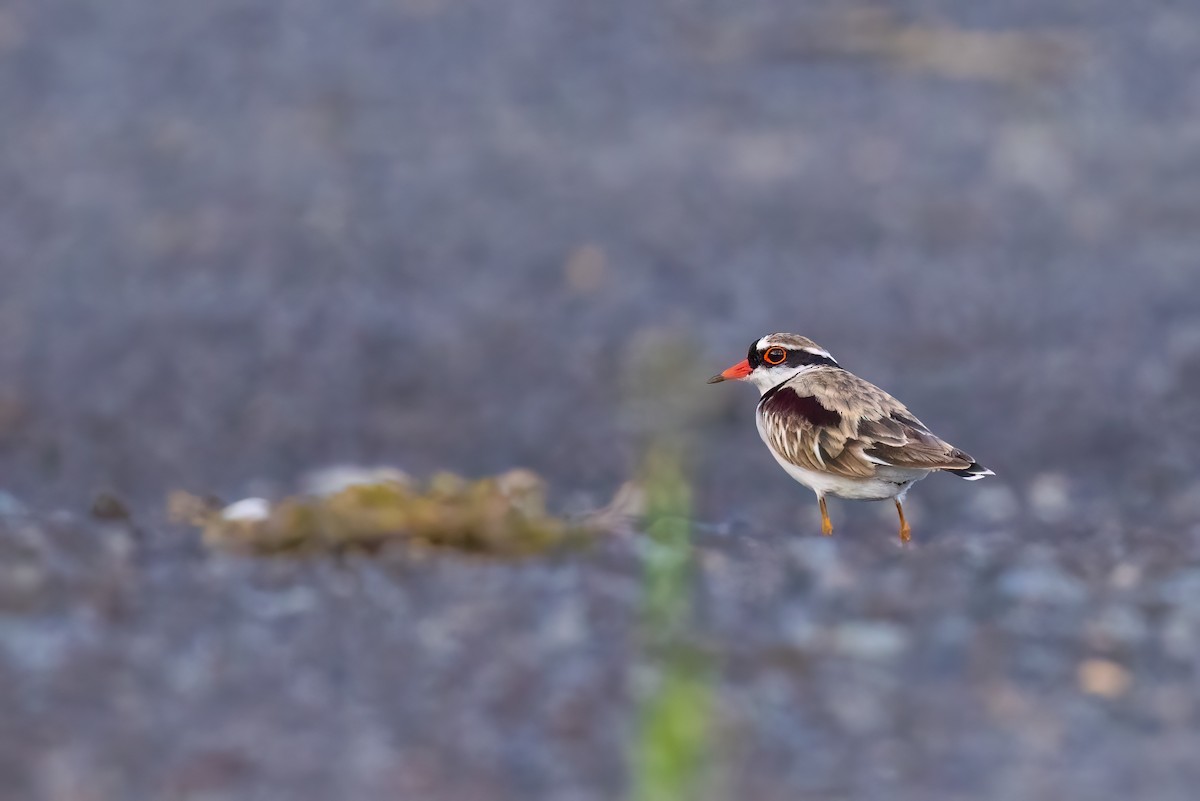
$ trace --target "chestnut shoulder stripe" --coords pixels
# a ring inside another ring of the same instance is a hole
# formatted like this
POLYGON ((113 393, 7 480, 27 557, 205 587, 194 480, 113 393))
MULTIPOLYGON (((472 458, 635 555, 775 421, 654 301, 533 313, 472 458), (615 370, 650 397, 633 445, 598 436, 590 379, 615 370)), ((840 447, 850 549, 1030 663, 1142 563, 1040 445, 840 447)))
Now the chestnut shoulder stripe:
POLYGON ((842 416, 835 410, 827 409, 813 396, 801 396, 793 389, 785 385, 779 385, 768 391, 760 401, 759 407, 762 412, 785 417, 803 418, 816 427, 838 427, 842 421, 842 416))

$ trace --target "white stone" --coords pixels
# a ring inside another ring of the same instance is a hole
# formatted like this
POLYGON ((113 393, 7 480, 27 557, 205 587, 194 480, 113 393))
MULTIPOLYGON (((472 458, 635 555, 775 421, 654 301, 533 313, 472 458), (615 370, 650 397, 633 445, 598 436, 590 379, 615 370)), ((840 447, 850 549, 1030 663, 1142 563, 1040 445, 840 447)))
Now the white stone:
POLYGON ((221 514, 222 519, 231 522, 254 522, 266 520, 270 517, 271 507, 269 501, 262 498, 247 498, 234 503, 224 508, 221 514))

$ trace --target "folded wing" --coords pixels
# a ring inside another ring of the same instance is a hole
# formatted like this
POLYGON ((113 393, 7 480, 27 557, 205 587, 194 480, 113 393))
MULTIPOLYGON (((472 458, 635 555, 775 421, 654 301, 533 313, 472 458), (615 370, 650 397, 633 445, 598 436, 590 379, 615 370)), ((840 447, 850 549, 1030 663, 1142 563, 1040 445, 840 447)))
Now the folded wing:
POLYGON ((837 368, 822 368, 805 372, 764 394, 759 406, 764 431, 775 450, 797 466, 810 470, 827 472, 849 478, 872 478, 881 466, 921 470, 949 470, 970 479, 991 473, 976 464, 971 456, 938 438, 897 400, 872 384, 837 368))

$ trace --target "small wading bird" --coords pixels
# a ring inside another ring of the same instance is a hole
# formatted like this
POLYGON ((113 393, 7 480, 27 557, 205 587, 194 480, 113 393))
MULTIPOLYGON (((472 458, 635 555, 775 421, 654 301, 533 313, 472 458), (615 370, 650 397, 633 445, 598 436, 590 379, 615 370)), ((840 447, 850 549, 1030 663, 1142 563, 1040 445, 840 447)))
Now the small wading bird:
POLYGON ((832 535, 825 495, 858 500, 893 499, 899 516, 901 542, 909 542, 912 534, 901 505, 911 485, 935 471, 947 471, 970 481, 994 475, 968 455, 932 434, 904 405, 884 391, 840 367, 830 354, 811 340, 794 334, 774 333, 751 343, 747 358, 710 379, 709 384, 728 380, 751 381, 761 393, 756 415, 758 431, 776 460, 794 479, 817 493, 822 520, 822 534, 832 535))

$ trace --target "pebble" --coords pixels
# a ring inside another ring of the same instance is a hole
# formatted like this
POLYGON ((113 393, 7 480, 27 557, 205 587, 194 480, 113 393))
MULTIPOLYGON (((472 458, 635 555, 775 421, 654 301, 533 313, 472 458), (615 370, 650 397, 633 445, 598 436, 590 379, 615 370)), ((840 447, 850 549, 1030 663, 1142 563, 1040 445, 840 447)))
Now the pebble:
POLYGON ((587 636, 587 622, 584 609, 577 599, 573 598, 562 602, 553 607, 543 619, 540 629, 541 638, 548 648, 568 649, 584 642, 587 636))
POLYGON ((69 627, 60 625, 49 625, 35 619, 13 619, 0 621, 0 653, 8 664, 33 674, 43 674, 57 667, 62 661, 69 648, 71 639, 69 627))
POLYGON ((6 518, 24 516, 27 512, 27 508, 22 502, 13 495, 7 492, 0 491, 0 518, 6 518))
POLYGON ((1065 475, 1058 473, 1042 473, 1034 479, 1029 490, 1029 505, 1034 516, 1045 523, 1059 523, 1068 519, 1072 511, 1069 482, 1065 475))
POLYGON ((265 520, 270 517, 271 509, 270 502, 262 498, 247 498, 234 503, 224 508, 221 514, 222 519, 232 522, 255 522, 265 520))
POLYGON ((565 281, 572 291, 579 294, 590 294, 596 292, 606 283, 609 271, 608 258, 603 248, 591 243, 587 243, 579 246, 567 256, 563 269, 565 281))
POLYGON ((1148 627, 1140 613, 1132 606, 1115 604, 1104 607, 1097 617, 1087 625, 1087 635, 1090 642, 1097 648, 1124 647, 1134 647, 1146 640, 1149 633, 1148 627))
POLYGON ((1163 581, 1160 588, 1160 597, 1166 603, 1184 610, 1196 617, 1200 618, 1200 569, 1193 569, 1176 573, 1170 576, 1163 581))
POLYGON ((102 492, 95 496, 91 505, 89 512, 92 517, 98 520, 113 521, 128 521, 132 516, 127 504, 114 494, 107 492, 102 492))
POLYGON ((810 650, 815 648, 820 641, 825 630, 813 619, 811 612, 801 605, 792 605, 784 611, 781 617, 781 632, 786 642, 790 645, 801 650, 810 650))
POLYGON ((1196 624, 1186 614, 1176 611, 1166 618, 1161 629, 1161 635, 1163 646, 1168 654, 1178 659, 1191 661, 1195 659, 1196 647, 1196 624))
POLYGON ((1142 571, 1137 565, 1126 562, 1118 565, 1114 568, 1110 576, 1110 584, 1114 589, 1123 590, 1130 590, 1137 586, 1142 577, 1142 571))
POLYGON ((1079 580, 1051 565, 1036 565, 1011 570, 1003 574, 999 580, 999 589, 1002 594, 1016 600, 1054 604, 1078 604, 1087 598, 1087 587, 1079 580))
POLYGON ((1124 695, 1132 683, 1132 676, 1126 668, 1110 660, 1098 659, 1087 659, 1077 667, 1077 680, 1080 687, 1085 693, 1111 699, 1124 695))
POLYGON ((854 581, 852 575, 840 557, 837 542, 830 538, 799 538, 789 543, 788 550, 794 561, 813 576, 818 587, 826 591, 852 587, 854 581))
POLYGON ((878 695, 864 686, 835 683, 826 696, 829 710, 840 725, 846 730, 855 734, 863 735, 879 730, 887 724, 888 707, 878 695))
POLYGON ((907 635, 902 627, 886 621, 855 621, 839 625, 833 630, 832 645, 835 652, 841 655, 857 659, 880 662, 894 659, 907 649, 909 642, 907 635))
POLYGON ((0 592, 3 598, 9 601, 16 598, 32 598, 41 590, 48 578, 47 572, 37 564, 28 561, 16 562, 5 562, 0 569, 0 592))
POLYGON ((1018 496, 1009 486, 1002 484, 996 484, 989 487, 986 483, 976 492, 972 493, 971 508, 975 515, 985 522, 995 524, 1011 521, 1019 514, 1021 505, 1018 496))
POLYGON ((1183 521, 1193 521, 1200 520, 1200 482, 1194 482, 1185 489, 1175 494, 1168 503, 1167 507, 1173 519, 1183 521))

